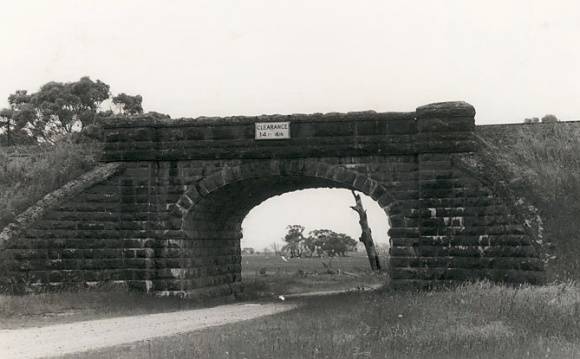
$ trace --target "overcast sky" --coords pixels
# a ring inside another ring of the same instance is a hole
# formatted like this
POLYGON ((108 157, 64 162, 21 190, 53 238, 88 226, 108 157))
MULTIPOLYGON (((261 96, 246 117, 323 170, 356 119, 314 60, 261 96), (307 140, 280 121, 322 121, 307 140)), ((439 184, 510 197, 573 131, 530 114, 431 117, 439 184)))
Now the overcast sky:
MULTIPOLYGON (((560 119, 580 119, 580 2, 571 0, 533 1, 353 1, 277 0, 209 1, 131 1, 115 0, 51 1, 0 0, 0 107, 7 105, 6 97, 17 89, 35 90, 48 81, 74 81, 85 75, 109 83, 114 93, 124 92, 143 95, 145 109, 182 117, 276 113, 298 113, 371 110, 384 111, 410 111, 426 103, 450 100, 464 100, 475 105, 477 124, 520 122, 526 117, 555 113, 560 119)), ((291 205, 286 212, 297 210, 298 205, 291 205)))
MULTIPOLYGON (((282 239, 287 232, 287 225, 298 224, 303 225, 306 229, 304 234, 307 235, 309 231, 316 229, 330 229, 340 233, 345 233, 358 240, 361 231, 358 223, 359 217, 350 207, 355 203, 350 191, 343 189, 310 189, 289 193, 271 198, 262 204, 254 208, 247 216, 242 224, 243 234, 242 247, 251 247, 260 250, 274 242, 283 243, 282 239)), ((361 196, 366 211, 375 244, 388 244, 388 221, 384 212, 376 202, 366 195, 361 196)))

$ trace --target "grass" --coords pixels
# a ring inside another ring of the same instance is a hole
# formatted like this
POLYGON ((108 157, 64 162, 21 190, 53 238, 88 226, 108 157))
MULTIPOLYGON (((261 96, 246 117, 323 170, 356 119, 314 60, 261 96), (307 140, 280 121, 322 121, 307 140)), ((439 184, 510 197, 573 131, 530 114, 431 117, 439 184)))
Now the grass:
MULTIPOLYGON (((511 287, 484 282, 478 282, 444 290, 430 291, 396 291, 356 292, 320 297, 291 298, 286 301, 302 304, 299 308, 290 312, 196 332, 125 345, 66 357, 99 358, 467 358, 580 358, 580 286, 570 283, 556 285, 511 287)), ((126 315, 134 315, 196 308, 205 304, 176 298, 159 298, 115 289, 104 291, 47 294, 19 297, 0 297, 0 328, 42 325, 126 315)), ((359 276, 359 283, 380 282, 382 277, 368 277, 366 257, 360 255, 345 258, 325 259, 312 258, 283 260, 279 257, 243 256, 243 278, 246 285, 261 285, 262 302, 276 300, 272 294, 348 287, 353 283, 345 271, 359 276)))
POLYGON ((261 269, 266 269, 268 274, 277 273, 288 273, 300 270, 319 273, 328 270, 341 271, 350 271, 360 273, 365 273, 369 271, 369 262, 365 253, 359 252, 351 252, 345 257, 327 257, 321 258, 317 257, 289 258, 285 257, 286 261, 279 256, 271 255, 244 255, 242 261, 243 275, 246 276, 258 275, 261 269))
POLYGON ((386 275, 381 273, 373 273, 369 268, 368 258, 362 253, 350 253, 348 257, 319 258, 315 257, 309 258, 287 258, 287 263, 278 256, 262 256, 254 255, 244 256, 242 260, 242 274, 244 286, 243 298, 252 299, 263 297, 276 297, 281 294, 291 294, 318 291, 329 291, 344 290, 381 285, 386 283, 387 279, 386 275))
POLYGON ((573 284, 566 284, 537 287, 524 286, 516 288, 482 282, 463 285, 457 288, 430 292, 400 292, 386 291, 301 299, 304 305, 296 310, 278 315, 166 338, 120 346, 82 355, 83 358, 331 358, 554 358, 569 358, 580 357, 580 287, 573 284))
POLYGON ((162 297, 148 296, 138 292, 130 292, 121 288, 111 289, 83 290, 55 293, 45 293, 22 296, 8 296, 0 295, 0 329, 12 329, 35 326, 35 327, 89 320, 93 320, 113 317, 137 315, 185 310, 224 304, 230 298, 214 299, 210 302, 195 300, 183 300, 176 297, 162 297))
POLYGON ((479 154, 489 158, 489 162, 501 169, 513 191, 520 197, 524 198, 538 209, 543 222, 545 249, 549 255, 547 270, 548 280, 580 280, 580 221, 577 220, 580 212, 580 127, 578 123, 556 123, 548 124, 520 126, 514 135, 504 139, 500 136, 484 138, 494 145, 485 149, 479 154))

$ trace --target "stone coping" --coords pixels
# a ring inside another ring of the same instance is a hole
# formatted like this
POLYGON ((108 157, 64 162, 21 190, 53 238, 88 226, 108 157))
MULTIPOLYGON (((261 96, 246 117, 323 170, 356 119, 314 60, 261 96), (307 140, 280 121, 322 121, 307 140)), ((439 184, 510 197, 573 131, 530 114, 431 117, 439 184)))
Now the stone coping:
POLYGON ((474 107, 465 101, 451 101, 430 104, 418 107, 414 112, 385 112, 367 111, 340 113, 334 112, 327 113, 297 114, 281 115, 281 114, 249 116, 211 117, 183 118, 173 119, 166 115, 154 113, 129 117, 121 116, 114 116, 104 120, 104 128, 163 127, 177 127, 219 125, 217 126, 248 124, 258 122, 272 122, 281 121, 304 122, 332 121, 373 120, 415 120, 425 118, 473 117, 475 113, 474 107))
POLYGON ((149 115, 147 114, 129 117, 121 116, 115 116, 104 120, 104 128, 121 128, 152 127, 156 128, 169 127, 217 126, 252 124, 256 122, 281 122, 285 121, 300 122, 335 122, 350 121, 359 119, 372 120, 415 120, 415 112, 388 112, 362 111, 360 112, 336 113, 293 114, 287 115, 276 114, 272 115, 244 116, 214 117, 180 118, 174 119, 157 115, 149 115))

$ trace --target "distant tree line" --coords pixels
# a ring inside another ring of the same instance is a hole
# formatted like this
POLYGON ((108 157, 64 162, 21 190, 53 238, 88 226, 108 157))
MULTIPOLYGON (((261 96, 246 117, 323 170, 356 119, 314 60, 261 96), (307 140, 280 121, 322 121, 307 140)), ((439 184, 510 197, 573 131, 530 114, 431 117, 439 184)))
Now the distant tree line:
POLYGON ((526 118, 524 119, 524 123, 530 124, 535 123, 554 123, 559 121, 557 117, 555 115, 551 114, 547 114, 540 119, 537 117, 526 118))
POLYGON ((55 143, 58 139, 74 133, 78 135, 97 136, 102 119, 116 114, 131 115, 143 113, 142 98, 139 94, 134 96, 122 93, 112 97, 109 85, 99 80, 94 81, 85 76, 75 82, 58 82, 52 81, 45 84, 36 92, 30 93, 26 90, 18 90, 8 96, 9 107, 0 110, 0 145, 30 144, 43 143, 55 143), (113 105, 107 110, 102 109, 103 105, 109 99, 113 105))
POLYGON ((327 256, 331 257, 338 256, 346 256, 346 252, 355 251, 357 247, 357 242, 351 237, 343 233, 337 233, 331 230, 325 229, 319 229, 311 231, 306 237, 304 234, 305 227, 298 225, 289 225, 287 228, 287 233, 284 238, 285 245, 282 247, 282 251, 292 257, 298 257, 327 256))

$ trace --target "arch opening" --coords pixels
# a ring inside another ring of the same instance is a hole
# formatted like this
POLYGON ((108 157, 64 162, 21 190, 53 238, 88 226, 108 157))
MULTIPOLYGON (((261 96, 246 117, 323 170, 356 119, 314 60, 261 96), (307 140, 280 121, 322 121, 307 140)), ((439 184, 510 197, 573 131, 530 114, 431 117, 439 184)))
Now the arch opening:
MULTIPOLYGON (((358 215, 349 207, 355 204, 351 191, 343 188, 310 188, 285 193, 270 198, 253 208, 243 220, 241 245, 242 249, 247 248, 247 252, 266 252, 271 251, 275 241, 279 248, 285 244, 283 239, 289 225, 299 225, 304 227, 304 236, 308 235, 311 231, 319 229, 326 229, 345 234, 358 241, 361 233, 358 215)), ((389 246, 388 228, 389 230, 388 218, 383 210, 375 200, 357 191, 361 196, 368 218, 375 244, 383 248, 389 246)))
MULTIPOLYGON (((242 263, 241 242, 243 235, 243 222, 251 210, 271 198, 296 191, 318 189, 334 189, 353 190, 365 194, 385 195, 385 190, 376 186, 368 186, 374 191, 363 192, 352 183, 345 183, 332 179, 299 174, 294 175, 270 174, 232 181, 216 187, 212 191, 198 197, 182 219, 182 230, 186 237, 180 245, 182 249, 191 248, 190 253, 191 258, 202 256, 203 271, 206 275, 202 283, 194 282, 196 287, 223 285, 240 282, 242 278, 242 263)), ((389 205, 380 206, 376 198, 372 198, 377 202, 376 206, 381 208, 386 223, 389 205)), ((373 180, 364 178, 364 182, 359 179, 357 183, 369 183, 373 180)), ((203 183, 196 191, 203 192, 203 183)), ((181 289, 186 290, 190 285, 186 283, 181 289)), ((358 218, 355 223, 358 227, 358 218)), ((353 211, 347 207, 347 211, 353 211)), ((358 237, 354 238, 358 243, 358 237)))
POLYGON ((386 270, 388 268, 389 230, 388 217, 376 201, 359 192, 366 210, 375 245, 383 271, 376 273, 372 272, 364 244, 360 240, 361 230, 358 214, 349 207, 355 204, 351 191, 341 188, 312 188, 285 193, 268 199, 252 209, 242 222, 241 255, 242 282, 254 291, 290 294, 317 291, 351 290, 357 288, 381 286, 386 283, 386 270), (289 241, 283 239, 288 235, 289 241))

